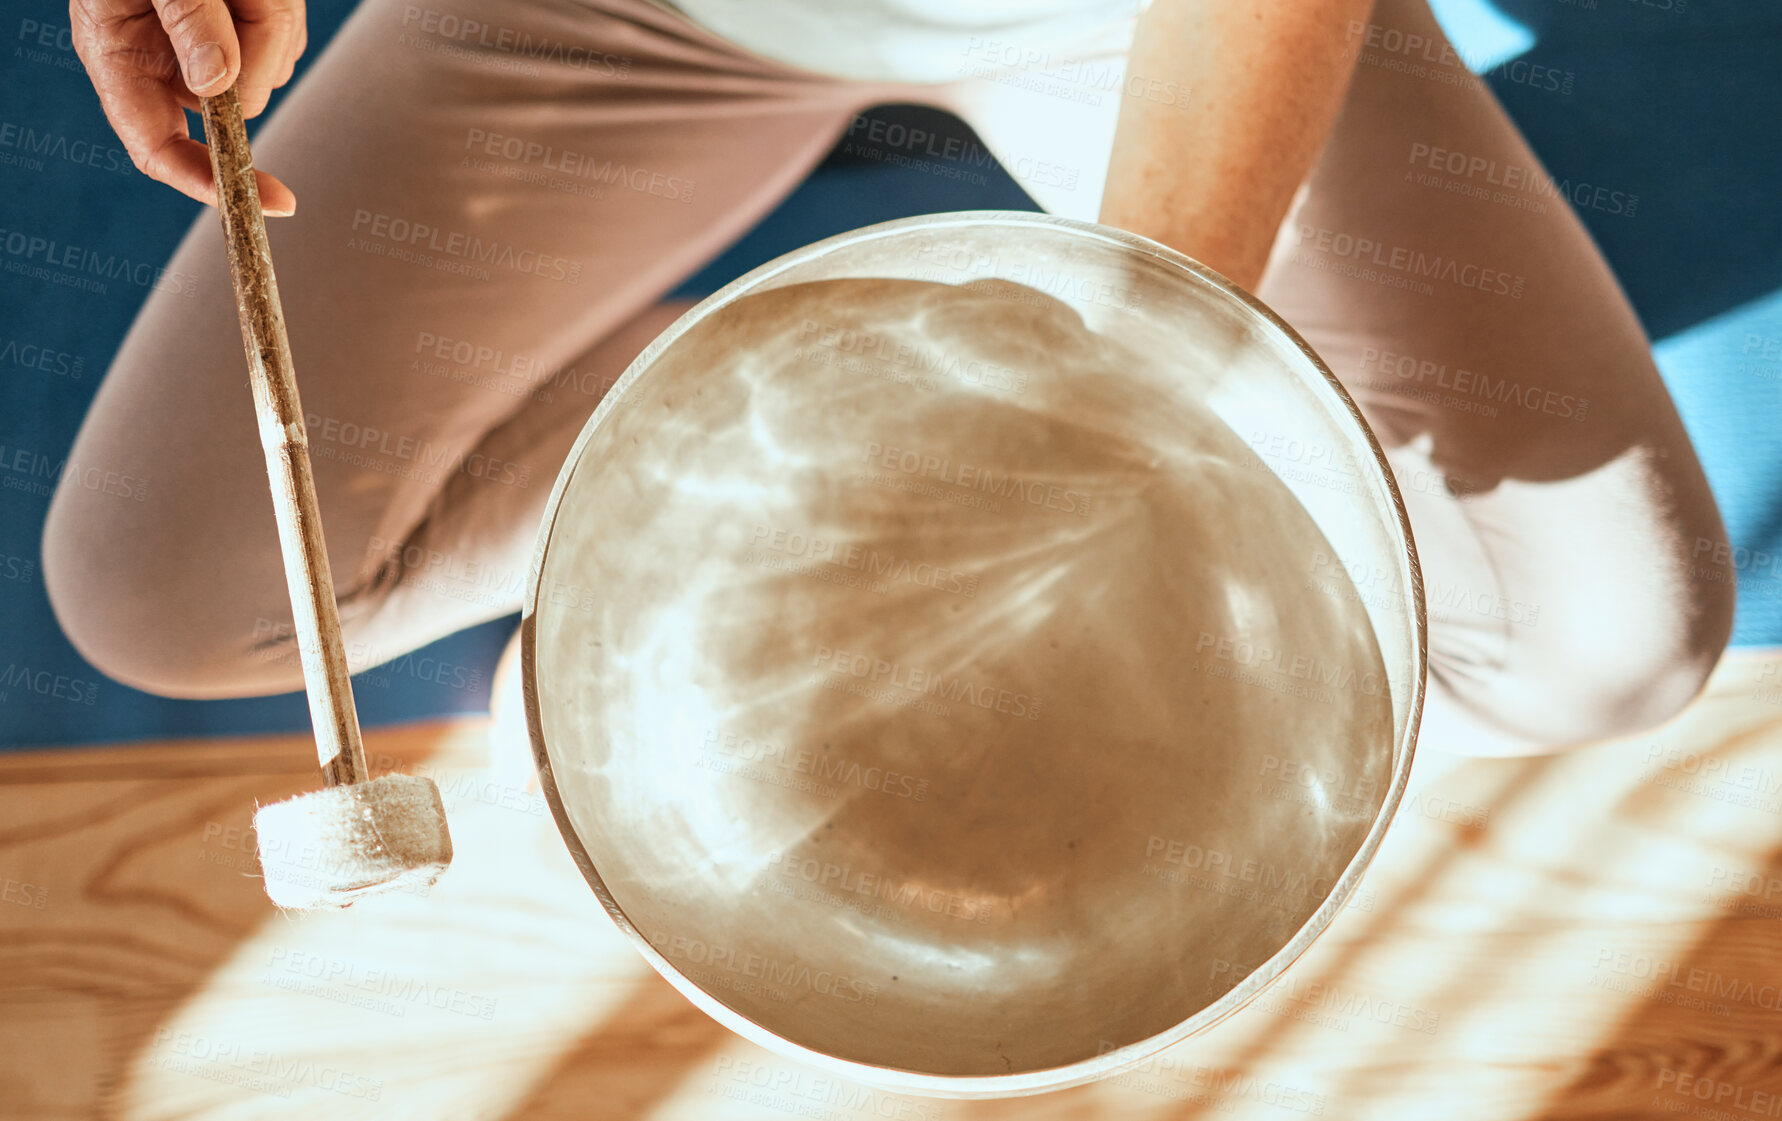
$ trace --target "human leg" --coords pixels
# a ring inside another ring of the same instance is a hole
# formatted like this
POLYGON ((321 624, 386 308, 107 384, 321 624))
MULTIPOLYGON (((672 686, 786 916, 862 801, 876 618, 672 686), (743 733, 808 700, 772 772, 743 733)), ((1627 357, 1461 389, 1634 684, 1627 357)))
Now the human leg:
MULTIPOLYGON (((517 607, 511 545, 463 529, 506 511, 499 534, 531 539, 524 515, 542 508, 556 464, 484 441, 530 409, 576 427, 611 381, 587 374, 599 344, 750 225, 809 170, 848 121, 860 92, 744 56, 642 0, 504 5, 498 18, 472 0, 417 5, 368 0, 256 140, 259 162, 280 171, 301 197, 298 214, 271 227, 348 651, 357 669, 517 607), (449 542, 451 572, 404 564, 413 542, 449 542)), ((64 628, 89 661, 128 684, 169 695, 219 698, 300 688, 288 601, 216 220, 202 214, 170 266, 199 280, 194 300, 157 292, 139 315, 78 436, 72 456, 152 480, 143 502, 122 503, 79 487, 62 487, 53 502, 44 542, 46 585, 64 628)))

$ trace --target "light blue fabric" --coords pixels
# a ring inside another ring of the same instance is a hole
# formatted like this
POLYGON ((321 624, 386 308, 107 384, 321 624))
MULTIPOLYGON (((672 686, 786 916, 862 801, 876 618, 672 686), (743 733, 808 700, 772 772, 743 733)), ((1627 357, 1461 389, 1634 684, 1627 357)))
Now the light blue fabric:
POLYGON ((1656 358, 1711 481, 1734 547, 1731 556, 1740 580, 1736 641, 1751 645, 1782 645, 1782 291, 1778 291, 1667 337, 1655 345, 1656 358))

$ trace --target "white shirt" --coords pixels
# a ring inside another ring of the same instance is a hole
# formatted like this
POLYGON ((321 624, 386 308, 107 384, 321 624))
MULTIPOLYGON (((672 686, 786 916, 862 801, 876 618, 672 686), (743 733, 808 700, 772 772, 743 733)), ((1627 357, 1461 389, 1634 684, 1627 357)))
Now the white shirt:
POLYGON ((1003 70, 1047 71, 1078 58, 1105 56, 1130 44, 1133 21, 1151 0, 673 0, 668 4, 698 25, 748 51, 798 69, 857 80, 924 83, 953 82, 1003 70))

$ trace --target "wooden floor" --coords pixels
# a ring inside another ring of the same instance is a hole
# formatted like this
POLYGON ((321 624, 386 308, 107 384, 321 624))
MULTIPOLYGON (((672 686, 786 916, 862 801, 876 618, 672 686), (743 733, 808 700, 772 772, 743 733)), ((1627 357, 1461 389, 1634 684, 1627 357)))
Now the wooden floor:
POLYGON ((370 754, 442 781, 458 852, 452 872, 427 895, 369 900, 342 914, 285 919, 261 895, 246 827, 255 804, 305 790, 315 781, 307 738, 223 740, 0 756, 0 1118, 419 1118, 447 1120, 630 1118, 966 1121, 976 1118, 1479 1118, 1782 1117, 1782 657, 1729 659, 1695 708, 1659 733, 1537 761, 1457 761, 1426 752, 1417 762, 1411 795, 1360 897, 1278 987, 1212 1032, 1110 1082, 1025 1100, 971 1103, 873 1093, 813 1075, 722 1030, 647 969, 599 912, 522 770, 488 760, 486 720, 373 732, 370 754))

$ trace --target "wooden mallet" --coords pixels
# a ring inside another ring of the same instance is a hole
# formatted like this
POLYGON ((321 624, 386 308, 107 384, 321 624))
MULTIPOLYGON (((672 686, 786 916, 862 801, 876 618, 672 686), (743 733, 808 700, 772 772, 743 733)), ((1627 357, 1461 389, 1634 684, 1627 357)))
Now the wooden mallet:
POLYGON ((235 88, 202 100, 202 110, 258 422, 267 465, 301 661, 325 789, 256 809, 255 827, 266 892, 277 906, 295 909, 342 908, 365 895, 388 889, 416 890, 432 883, 451 862, 452 848, 439 789, 427 778, 394 774, 371 779, 363 751, 307 445, 306 434, 247 136, 235 88))

